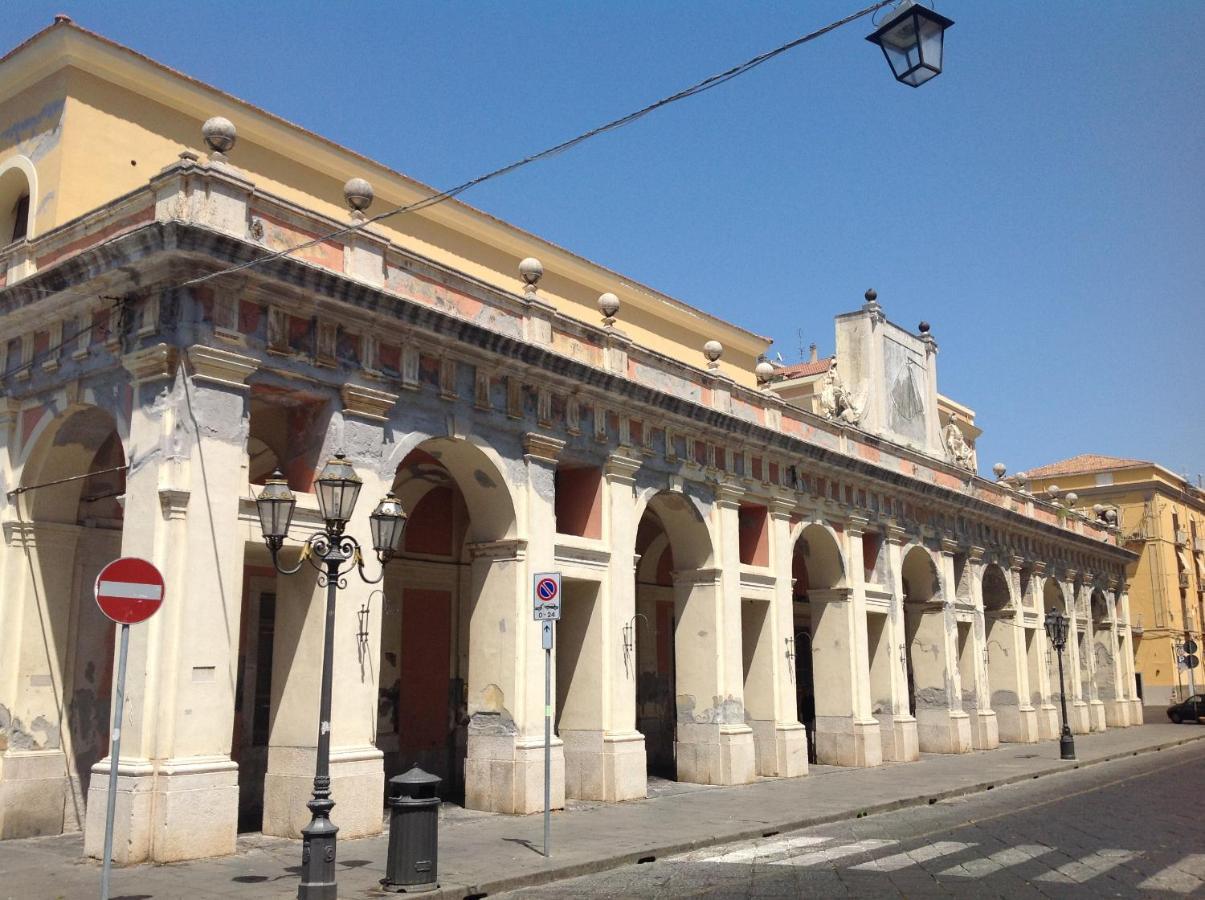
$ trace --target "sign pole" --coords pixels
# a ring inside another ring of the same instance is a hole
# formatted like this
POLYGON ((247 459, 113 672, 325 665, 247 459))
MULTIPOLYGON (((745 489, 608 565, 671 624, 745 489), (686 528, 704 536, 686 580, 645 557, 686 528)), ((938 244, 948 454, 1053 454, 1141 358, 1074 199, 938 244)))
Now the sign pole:
POLYGON ((551 774, 550 751, 552 702, 551 698, 551 656, 554 628, 552 620, 542 622, 542 642, 545 652, 545 729, 544 752, 544 849, 543 854, 547 859, 550 854, 550 786, 551 774))
POLYGON ((124 702, 126 669, 129 634, 129 624, 122 623, 121 627, 117 677, 115 695, 115 706, 111 736, 110 769, 107 796, 107 802, 101 886, 101 900, 109 900, 109 894, 116 798, 124 702))

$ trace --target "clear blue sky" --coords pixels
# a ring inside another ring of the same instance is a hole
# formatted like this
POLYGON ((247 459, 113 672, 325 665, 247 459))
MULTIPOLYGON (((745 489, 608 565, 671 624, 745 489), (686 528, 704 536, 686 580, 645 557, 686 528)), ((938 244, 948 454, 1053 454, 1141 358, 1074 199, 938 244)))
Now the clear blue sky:
MULTIPOLYGON (((465 201, 775 341, 787 362, 812 340, 831 353, 834 314, 854 308, 872 285, 890 318, 910 328, 927 319, 940 346, 939 388, 978 412, 981 470, 1000 460, 1016 471, 1085 451, 1153 459, 1179 472, 1205 473, 1205 64, 1200 53, 1201 3, 943 2, 937 8, 957 22, 947 35, 946 72, 917 91, 893 82, 863 20, 781 57, 726 85, 464 196, 465 201)), ((165 3, 25 0, 4 11, 5 49, 49 23, 55 12, 438 187, 447 187, 633 109, 861 7, 867 0, 816 0, 810 3, 652 2, 165 3)))

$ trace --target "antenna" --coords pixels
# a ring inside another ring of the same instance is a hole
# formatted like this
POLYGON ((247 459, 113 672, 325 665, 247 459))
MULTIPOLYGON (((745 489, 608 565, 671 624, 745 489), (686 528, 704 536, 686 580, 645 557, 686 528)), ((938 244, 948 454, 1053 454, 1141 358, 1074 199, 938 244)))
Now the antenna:
POLYGON ((799 344, 799 362, 805 362, 804 341, 804 333, 802 327, 797 330, 797 336, 799 344))

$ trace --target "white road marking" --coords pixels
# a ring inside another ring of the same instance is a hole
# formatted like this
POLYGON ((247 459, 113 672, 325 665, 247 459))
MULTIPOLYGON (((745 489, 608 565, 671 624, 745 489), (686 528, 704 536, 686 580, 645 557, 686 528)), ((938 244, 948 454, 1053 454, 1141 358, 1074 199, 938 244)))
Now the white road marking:
POLYGON ((1052 852, 1052 848, 1042 845, 1020 845, 997 852, 986 858, 974 859, 941 872, 941 876, 982 877, 1012 866, 1026 862, 1038 856, 1052 852))
POLYGON ((890 856, 852 866, 852 870, 895 871, 933 859, 959 852, 977 846, 972 843, 942 841, 890 856))
POLYGON ((795 850, 828 842, 833 838, 814 836, 794 836, 757 844, 719 855, 705 858, 701 862, 738 863, 756 861, 766 862, 765 857, 786 855, 795 850))
POLYGON ((1143 881, 1138 888, 1144 890, 1159 890, 1185 894, 1200 888, 1205 879, 1205 854, 1190 854, 1176 863, 1165 868, 1155 875, 1143 881))
POLYGON ((1106 849, 1089 854, 1084 857, 1037 876, 1035 880, 1062 883, 1083 883, 1129 861, 1139 855, 1137 852, 1117 849, 1106 849))
POLYGON ((828 862, 855 854, 874 851, 884 847, 898 844, 897 840, 885 840, 871 839, 824 849, 817 850, 791 857, 772 861, 772 865, 788 865, 794 867, 805 867, 828 862))

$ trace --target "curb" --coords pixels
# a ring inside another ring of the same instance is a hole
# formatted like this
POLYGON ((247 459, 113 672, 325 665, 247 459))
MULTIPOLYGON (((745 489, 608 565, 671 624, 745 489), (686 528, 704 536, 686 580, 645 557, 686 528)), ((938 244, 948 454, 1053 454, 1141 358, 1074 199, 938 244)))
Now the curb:
MULTIPOLYGON (((589 874, 595 874, 628 865, 737 841, 773 836, 781 832, 791 831, 920 806, 933 804, 941 801, 985 792, 999 786, 1024 782, 1118 760, 1170 749, 1205 740, 1202 734, 1081 761, 1060 761, 1039 771, 1013 775, 938 792, 893 800, 858 809, 767 824, 757 829, 741 829, 694 840, 651 846, 640 852, 629 852, 467 886, 450 883, 420 896, 434 900, 478 900, 494 894, 553 883, 589 874)), ((365 896, 398 896, 379 890, 369 890, 365 896)))

